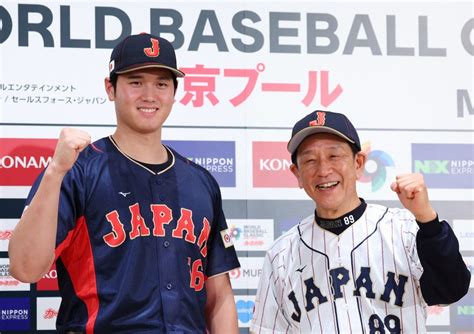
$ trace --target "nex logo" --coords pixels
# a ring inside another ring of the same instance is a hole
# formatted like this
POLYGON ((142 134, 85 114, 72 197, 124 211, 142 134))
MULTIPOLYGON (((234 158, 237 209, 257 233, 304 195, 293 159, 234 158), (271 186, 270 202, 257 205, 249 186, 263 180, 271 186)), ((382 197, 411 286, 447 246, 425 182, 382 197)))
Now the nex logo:
POLYGON ((450 160, 415 160, 415 172, 419 172, 425 174, 449 174, 448 163, 449 165, 450 160))

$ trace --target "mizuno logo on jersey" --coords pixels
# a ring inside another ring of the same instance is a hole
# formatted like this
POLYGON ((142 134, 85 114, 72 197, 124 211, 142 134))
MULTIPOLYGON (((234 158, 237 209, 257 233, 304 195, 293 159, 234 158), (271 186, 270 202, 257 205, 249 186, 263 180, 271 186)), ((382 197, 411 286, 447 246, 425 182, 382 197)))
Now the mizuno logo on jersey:
POLYGON ((119 192, 117 193, 123 196, 124 197, 128 197, 126 196, 132 193, 130 192, 119 192))
POLYGON ((306 265, 300 268, 296 269, 297 272, 303 273, 303 271, 306 267, 306 265))

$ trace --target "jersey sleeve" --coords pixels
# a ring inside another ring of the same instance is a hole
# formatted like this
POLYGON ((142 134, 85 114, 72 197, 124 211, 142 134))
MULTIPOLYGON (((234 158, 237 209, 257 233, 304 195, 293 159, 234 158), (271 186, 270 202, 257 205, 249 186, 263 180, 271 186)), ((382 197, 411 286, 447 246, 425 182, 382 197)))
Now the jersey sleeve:
POLYGON ((208 249, 208 260, 206 270, 206 275, 208 278, 214 276, 227 272, 240 267, 236 251, 231 240, 229 230, 222 207, 222 201, 220 191, 216 181, 212 179, 211 183, 214 189, 214 218, 211 224, 211 229, 207 245, 208 249))
POLYGON ((459 251, 459 243, 452 229, 446 221, 439 221, 437 217, 434 221, 423 224, 419 223, 420 229, 416 237, 418 254, 423 269, 423 273, 420 280, 421 290, 424 298, 428 305, 441 305, 453 303, 462 298, 468 292, 471 277, 470 272, 465 264, 459 251))
POLYGON ((262 273, 256 295, 254 312, 250 328, 250 333, 287 333, 290 325, 283 312, 283 308, 281 306, 281 293, 277 293, 278 290, 284 291, 277 286, 282 284, 281 278, 278 273, 277 266, 274 264, 278 263, 278 257, 267 253, 264 262, 262 273))

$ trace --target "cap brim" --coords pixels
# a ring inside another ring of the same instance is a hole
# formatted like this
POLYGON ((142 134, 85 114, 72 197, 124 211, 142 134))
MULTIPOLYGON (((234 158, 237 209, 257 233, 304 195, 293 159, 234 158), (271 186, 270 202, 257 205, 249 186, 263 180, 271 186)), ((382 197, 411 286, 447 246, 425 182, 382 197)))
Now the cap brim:
POLYGON ((308 127, 300 131, 293 136, 288 143, 287 148, 291 155, 293 154, 304 139, 309 136, 314 134, 321 133, 328 133, 336 135, 340 137, 353 144, 356 143, 340 132, 331 128, 323 126, 315 126, 313 127, 308 127))
POLYGON ((146 63, 148 64, 144 64, 132 66, 115 72, 116 74, 120 74, 127 73, 138 70, 148 68, 161 68, 169 70, 177 77, 184 77, 185 73, 179 70, 172 67, 160 64, 154 63, 146 63))

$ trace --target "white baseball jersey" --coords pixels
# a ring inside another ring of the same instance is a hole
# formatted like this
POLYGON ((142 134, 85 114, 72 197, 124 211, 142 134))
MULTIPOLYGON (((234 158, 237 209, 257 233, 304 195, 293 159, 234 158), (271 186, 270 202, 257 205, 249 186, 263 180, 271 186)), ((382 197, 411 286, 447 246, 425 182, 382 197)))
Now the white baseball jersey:
POLYGON ((415 243, 418 226, 413 216, 409 211, 400 209, 389 209, 382 206, 369 204, 361 218, 339 235, 334 234, 321 228, 316 224, 314 215, 308 217, 276 240, 266 254, 263 271, 256 297, 255 310, 251 325, 251 333, 426 333, 425 325, 427 305, 422 297, 419 282, 423 270, 418 257, 415 243))

